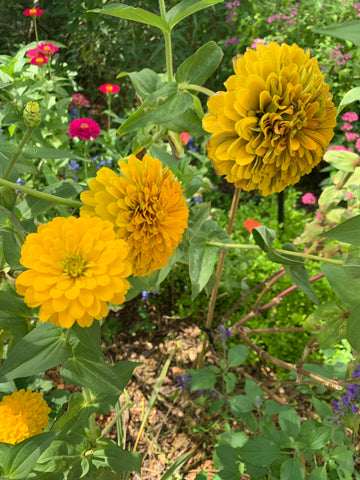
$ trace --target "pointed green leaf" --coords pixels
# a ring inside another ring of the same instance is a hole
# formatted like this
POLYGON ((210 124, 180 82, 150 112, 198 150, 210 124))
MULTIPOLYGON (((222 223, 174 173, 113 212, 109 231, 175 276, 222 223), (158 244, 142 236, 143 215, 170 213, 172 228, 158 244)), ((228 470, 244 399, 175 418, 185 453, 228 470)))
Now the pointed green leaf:
POLYGON ((353 309, 348 319, 347 324, 347 336, 346 334, 347 339, 351 345, 356 351, 360 353, 360 304, 353 309))
POLYGON ((360 87, 354 87, 345 94, 340 103, 338 109, 338 115, 342 109, 347 105, 354 102, 355 101, 360 101, 360 87))
POLYGON ((107 466, 111 468, 118 473, 121 473, 129 471, 133 471, 140 472, 141 468, 142 460, 140 453, 127 451, 116 445, 109 445, 104 448, 94 449, 92 457, 92 462, 97 468, 107 466))
POLYGON ((229 367, 239 366, 243 364, 245 361, 248 355, 248 349, 245 345, 239 344, 235 345, 234 345, 229 349, 228 353, 228 357, 229 367))
POLYGON ((66 340, 64 330, 47 322, 43 324, 39 324, 35 329, 31 331, 18 342, 10 352, 7 359, 2 364, 0 370, 0 381, 4 381, 34 375, 56 366, 60 364, 68 358, 71 352, 71 348, 69 344, 66 340))
MULTIPOLYGON (((194 54, 189 57, 179 66, 175 76, 176 80, 179 84, 190 84, 203 85, 206 81, 213 74, 220 64, 223 56, 223 53, 220 47, 214 42, 210 41, 198 49, 194 54)), ((185 89, 186 85, 184 85, 185 89)))
POLYGON ((352 308, 358 305, 359 301, 360 282, 359 278, 354 279, 350 277, 345 270, 343 266, 339 265, 329 264, 324 264, 320 267, 335 293, 340 299, 344 303, 352 308))
POLYGON ((56 436, 56 432, 46 432, 29 438, 13 446, 6 452, 4 457, 1 460, 1 464, 4 474, 9 476, 10 480, 27 480, 30 473, 37 460, 40 456, 49 446, 56 436))
POLYGON ((325 27, 311 29, 316 33, 327 35, 342 39, 353 43, 360 46, 360 20, 352 20, 345 23, 339 24, 335 24, 325 27))
POLYGON ((339 225, 333 228, 329 231, 324 233, 323 236, 326 238, 334 239, 338 241, 360 246, 360 214, 345 221, 339 225))
POLYGON ((167 22, 159 16, 146 10, 141 8, 137 8, 123 4, 114 3, 112 4, 105 5, 103 9, 98 9, 90 10, 90 12, 100 13, 116 17, 134 21, 141 23, 147 24, 155 27, 165 32, 170 32, 169 26, 167 22))
POLYGON ((193 392, 198 390, 202 390, 210 388, 214 386, 216 382, 216 376, 208 366, 199 370, 191 370, 192 377, 190 383, 190 391, 193 392))
POLYGON ((310 434, 307 440, 308 440, 308 447, 312 450, 319 450, 323 448, 327 444, 331 437, 332 431, 332 430, 331 426, 321 426, 321 427, 314 429, 310 434))
POLYGON ((189 109, 184 112, 171 120, 171 121, 167 122, 167 126, 169 130, 179 133, 182 131, 186 131, 191 135, 195 137, 204 136, 205 132, 202 127, 201 119, 197 115, 192 109, 189 109))
POLYGON ((96 405, 88 404, 82 394, 78 392, 72 393, 69 398, 69 404, 66 413, 58 419, 57 419, 52 428, 55 431, 61 431, 60 435, 62 436, 66 435, 69 430, 71 430, 75 432, 87 426, 90 415, 96 411, 96 405))
POLYGON ((281 411, 278 418, 280 426, 282 430, 287 436, 291 436, 295 437, 299 434, 301 426, 300 419, 295 410, 289 407, 288 409, 281 411))
POLYGON ((146 68, 138 72, 129 72, 131 73, 124 72, 120 73, 116 78, 121 78, 127 75, 129 76, 133 86, 136 91, 139 95, 143 101, 152 93, 164 86, 164 84, 161 80, 160 76, 155 72, 150 69, 146 68))
POLYGON ((240 450, 240 454, 243 459, 247 462, 257 465, 264 466, 271 464, 278 457, 280 453, 280 448, 272 442, 264 438, 259 437, 254 439, 249 440, 240 450))
POLYGON ((350 278, 359 278, 360 276, 360 258, 358 257, 353 256, 349 255, 346 260, 344 266, 344 268, 350 278))
MULTIPOLYGON (((285 265, 296 265, 304 263, 301 258, 297 259, 291 256, 287 256, 286 254, 277 252, 271 245, 272 245, 275 238, 275 231, 263 226, 253 228, 252 233, 255 241, 260 248, 266 253, 268 257, 272 262, 279 263, 285 265)), ((285 247, 290 244, 285 244, 284 247, 285 247)))
MULTIPOLYGON (((344 151, 328 150, 324 156, 324 160, 325 160, 337 169, 346 172, 354 172, 355 169, 354 164, 358 157, 358 155, 352 152, 344 151)), ((359 89, 360 91, 360 86, 359 89)))
POLYGON ((218 3, 222 2, 222 0, 184 0, 176 5, 166 13, 166 19, 171 29, 178 23, 187 17, 191 15, 196 12, 209 7, 218 3))
POLYGON ((298 456, 295 456, 285 461, 281 464, 280 475, 280 480, 304 480, 305 474, 304 468, 298 456))

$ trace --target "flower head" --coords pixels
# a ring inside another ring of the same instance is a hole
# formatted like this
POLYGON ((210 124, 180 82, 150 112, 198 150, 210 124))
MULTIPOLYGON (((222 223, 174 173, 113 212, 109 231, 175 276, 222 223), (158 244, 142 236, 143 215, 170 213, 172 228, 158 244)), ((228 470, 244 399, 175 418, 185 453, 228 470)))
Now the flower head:
POLYGON ((359 120, 359 117, 357 113, 355 112, 345 112, 341 117, 342 120, 346 122, 355 122, 359 120))
POLYGON ((244 225, 246 229, 250 234, 254 228, 261 226, 261 224, 257 221, 253 219, 248 219, 244 221, 244 225))
POLYGON ((287 186, 297 183, 301 176, 310 172, 320 161, 334 133, 336 109, 332 101, 332 96, 315 59, 296 45, 291 45, 270 43, 269 45, 257 45, 256 50, 248 49, 245 54, 234 58, 234 74, 225 83, 226 91, 218 92, 208 100, 209 113, 203 118, 203 128, 213 134, 207 144, 208 154, 218 173, 226 175, 227 180, 237 187, 248 191, 258 189, 263 196, 284 190, 287 186))
POLYGON ((3 397, 0 403, 0 442, 8 443, 14 445, 32 436, 42 433, 43 429, 47 427, 48 423, 48 416, 51 410, 43 399, 42 394, 22 389, 18 391, 3 397))
POLYGON ((31 128, 35 128, 40 124, 41 118, 41 114, 39 104, 36 102, 28 102, 25 107, 23 112, 23 116, 24 122, 26 126, 31 128))
POLYGON ((43 10, 39 9, 34 7, 34 8, 27 9, 22 13, 26 16, 30 16, 32 17, 41 16, 43 14, 43 10))
POLYGON ((118 92, 119 92, 120 89, 121 88, 116 85, 112 84, 104 84, 100 86, 99 89, 102 93, 107 93, 114 94, 118 92))
POLYGON ((127 163, 120 161, 118 162, 122 176, 117 175, 114 171, 104 167, 99 170, 96 177, 89 181, 89 190, 82 193, 81 198, 86 205, 80 209, 80 214, 93 215, 111 221, 119 237, 127 241, 130 248, 129 259, 132 263, 134 276, 145 276, 167 264, 169 258, 181 240, 184 231, 187 226, 188 211, 185 198, 182 194, 181 186, 169 168, 163 166, 159 160, 146 155, 140 160, 132 154, 127 163))
POLYGON ((83 140, 96 139, 100 133, 100 128, 97 122, 89 118, 79 118, 81 119, 76 119, 70 122, 68 130, 70 137, 73 138, 77 137, 83 140))
POLYGON ((36 50, 42 54, 45 55, 49 56, 55 53, 59 50, 59 47, 54 45, 55 44, 43 42, 36 47, 36 50))
POLYGON ((108 311, 107 303, 120 304, 124 302, 129 283, 126 279, 131 273, 131 265, 126 259, 129 249, 125 241, 116 239, 112 224, 99 218, 85 216, 80 218, 72 217, 67 218, 57 217, 48 223, 40 226, 37 232, 28 235, 22 248, 20 262, 27 269, 19 275, 16 281, 17 292, 25 297, 25 303, 32 308, 40 306, 39 318, 43 322, 49 320, 53 324, 66 328, 71 327, 76 321, 81 327, 90 326, 95 318, 99 320, 107 315, 108 311))
POLYGON ((30 64, 34 65, 43 66, 41 65, 46 65, 48 61, 48 57, 44 55, 39 55, 35 57, 31 57, 30 64))
POLYGON ((89 100, 87 100, 83 94, 79 93, 76 93, 72 94, 72 99, 70 103, 69 104, 68 108, 81 107, 81 106, 88 107, 90 103, 89 100))
POLYGON ((316 204, 316 198, 312 193, 308 192, 309 193, 305 193, 301 198, 303 204, 308 205, 312 205, 316 204))
POLYGON ((186 146, 188 143, 191 137, 187 132, 183 131, 181 131, 179 137, 180 135, 180 139, 182 146, 186 146))

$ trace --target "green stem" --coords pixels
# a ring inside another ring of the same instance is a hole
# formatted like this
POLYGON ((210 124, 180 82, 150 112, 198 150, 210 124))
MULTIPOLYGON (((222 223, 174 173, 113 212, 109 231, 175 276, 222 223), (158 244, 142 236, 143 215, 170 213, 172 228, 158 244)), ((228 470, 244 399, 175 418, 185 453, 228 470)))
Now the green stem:
POLYGON ((0 178, 0 184, 13 189, 18 190, 22 192, 43 200, 45 200, 53 203, 66 205, 75 208, 79 208, 83 206, 83 203, 79 201, 68 199, 50 194, 45 193, 37 191, 27 187, 22 186, 4 179, 0 178))
MULTIPOLYGON (((166 69, 168 78, 168 82, 171 82, 173 79, 173 74, 172 55, 171 36, 170 32, 165 31, 161 30, 164 36, 165 43, 166 61, 166 69)), ((166 20, 165 0, 159 0, 159 5, 161 16, 164 20, 165 22, 166 20)))
MULTIPOLYGON (((95 419, 95 414, 91 414, 89 418, 89 427, 90 441, 90 445, 95 448, 97 441, 97 425, 95 419)), ((85 387, 83 387, 83 394, 87 403, 91 406, 91 394, 89 389, 85 387)))
MULTIPOLYGON (((85 140, 84 145, 84 158, 88 158, 89 154, 88 156, 87 140, 85 140)), ((87 161, 84 162, 85 172, 85 180, 87 180, 88 176, 88 174, 87 161)))
POLYGON ((108 109, 109 113, 108 114, 108 131, 110 130, 111 122, 111 118, 110 114, 111 108, 111 95, 110 93, 106 94, 108 95, 108 109))
POLYGON ((182 89, 187 90, 197 91, 198 92, 203 93, 208 96, 210 97, 214 95, 216 93, 215 92, 211 90, 201 86, 193 84, 188 84, 183 83, 179 84, 179 89, 182 90, 182 89))
POLYGON ((35 16, 33 17, 34 23, 34 27, 36 40, 37 44, 39 43, 38 39, 38 35, 37 26, 36 18, 35 16))
POLYGON ((123 406, 118 410, 116 414, 112 419, 108 425, 104 428, 101 434, 101 437, 103 437, 111 430, 113 426, 121 416, 125 410, 129 407, 130 403, 131 402, 125 402, 123 406))
MULTIPOLYGON (((343 265, 345 263, 341 260, 337 260, 333 259, 304 253, 300 252, 295 252, 290 250, 286 250, 278 248, 271 248, 276 253, 282 254, 290 256, 299 257, 313 260, 321 262, 328 263, 343 265)), ((230 244, 218 242, 208 241, 206 244, 210 246, 215 246, 229 249, 233 248, 238 249, 254 250, 263 251, 260 247, 256 245, 240 244, 230 244)))
POLYGON ((18 151, 14 153, 6 170, 3 176, 4 179, 8 178, 9 174, 10 174, 12 169, 23 149, 26 145, 31 137, 34 130, 33 128, 29 127, 28 126, 18 148, 18 151))

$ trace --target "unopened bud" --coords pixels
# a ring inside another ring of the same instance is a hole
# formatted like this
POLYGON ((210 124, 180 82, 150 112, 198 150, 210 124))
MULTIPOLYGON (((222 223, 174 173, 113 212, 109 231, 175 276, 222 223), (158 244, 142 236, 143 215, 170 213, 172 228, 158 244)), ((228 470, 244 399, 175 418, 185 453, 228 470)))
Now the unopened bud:
POLYGON ((41 115, 40 108, 37 102, 28 102, 25 107, 23 114, 24 121, 26 126, 32 128, 36 128, 40 123, 41 119, 41 115))

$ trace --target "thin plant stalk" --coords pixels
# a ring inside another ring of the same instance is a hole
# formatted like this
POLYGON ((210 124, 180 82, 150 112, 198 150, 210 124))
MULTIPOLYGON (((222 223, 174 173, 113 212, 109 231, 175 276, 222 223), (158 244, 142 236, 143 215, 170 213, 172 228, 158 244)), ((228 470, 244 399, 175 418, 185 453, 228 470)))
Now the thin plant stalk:
POLYGON ((111 122, 111 114, 110 116, 111 108, 111 94, 108 93, 107 96, 108 94, 108 131, 110 130, 111 122))
MULTIPOLYGON (((164 36, 165 45, 166 65, 166 69, 168 78, 168 82, 172 82, 173 78, 172 52, 171 37, 171 36, 170 32, 164 31, 162 31, 162 32, 164 36)), ((161 16, 166 22, 166 17, 165 0, 159 0, 159 5, 161 16)))
MULTIPOLYGON (((217 269, 216 273, 216 277, 215 284, 212 291, 209 303, 207 316, 205 328, 207 329, 211 328, 219 286, 221 278, 223 267, 225 261, 226 251, 225 252, 221 252, 217 269)), ((234 192, 230 213, 229 218, 227 229, 227 233, 230 235, 234 224, 237 207, 239 202, 241 189, 236 188, 234 192)), ((207 346, 207 336, 204 336, 201 352, 197 359, 197 368, 201 368, 204 356, 207 346)))
MULTIPOLYGON (((95 414, 91 414, 89 418, 89 435, 90 445, 95 448, 97 441, 97 425, 95 419, 95 414)), ((91 394, 89 389, 85 387, 83 387, 83 394, 86 401, 90 404, 91 404, 91 394)))
POLYGON ((36 16, 33 16, 33 20, 34 26, 35 36, 37 44, 39 43, 38 36, 37 25, 36 16))
POLYGON ((7 179, 11 172, 19 156, 30 139, 33 133, 34 129, 35 128, 28 127, 27 128, 23 137, 21 141, 20 142, 18 149, 13 155, 6 170, 3 175, 3 179, 7 179))

